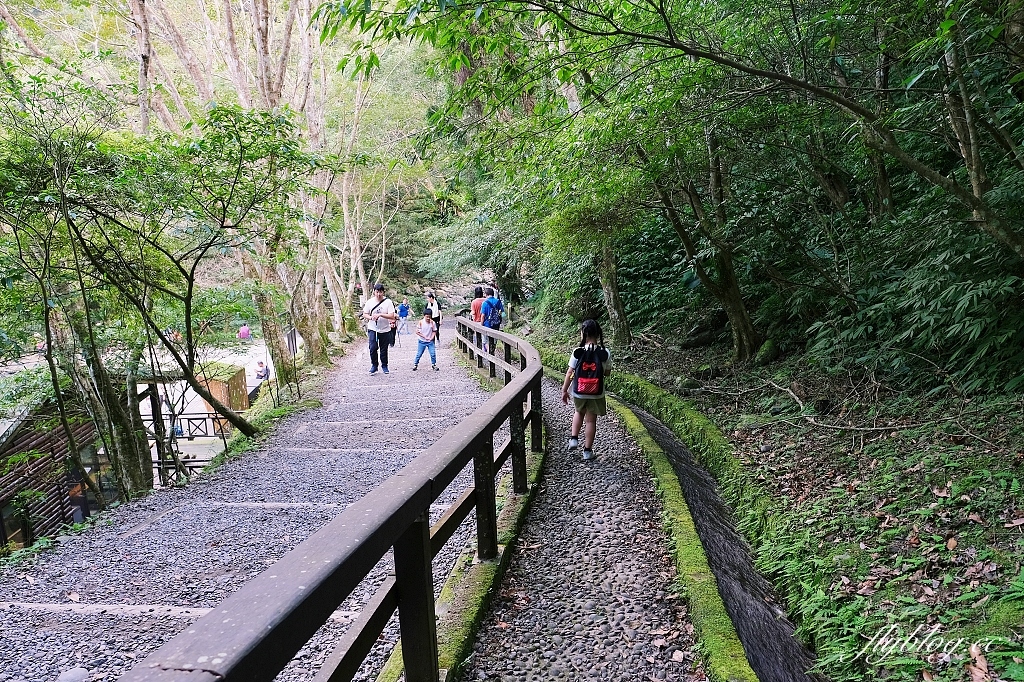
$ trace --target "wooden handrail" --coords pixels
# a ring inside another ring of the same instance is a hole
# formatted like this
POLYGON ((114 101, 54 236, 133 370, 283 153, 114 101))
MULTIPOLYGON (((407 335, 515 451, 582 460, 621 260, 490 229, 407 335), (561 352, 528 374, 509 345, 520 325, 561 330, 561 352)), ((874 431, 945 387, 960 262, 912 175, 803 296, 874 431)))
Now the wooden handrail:
POLYGON ((198 682, 226 680, 253 682, 272 681, 391 548, 395 552, 395 576, 379 587, 323 666, 316 680, 351 680, 397 606, 407 682, 435 682, 439 680, 431 560, 475 508, 479 559, 492 560, 497 552, 495 474, 505 460, 511 457, 514 492, 526 492, 526 431, 529 423, 532 449, 541 448, 540 386, 542 371, 539 353, 525 341, 460 318, 457 322, 458 348, 473 357, 487 357, 493 377, 498 361, 505 374, 505 387, 416 458, 345 511, 122 676, 124 682, 198 682), (474 486, 466 488, 432 528, 428 526, 430 505, 446 490, 471 460, 474 466, 474 486), (502 343, 502 359, 474 342, 484 333, 502 343), (508 421, 510 437, 496 449, 494 435, 508 421))

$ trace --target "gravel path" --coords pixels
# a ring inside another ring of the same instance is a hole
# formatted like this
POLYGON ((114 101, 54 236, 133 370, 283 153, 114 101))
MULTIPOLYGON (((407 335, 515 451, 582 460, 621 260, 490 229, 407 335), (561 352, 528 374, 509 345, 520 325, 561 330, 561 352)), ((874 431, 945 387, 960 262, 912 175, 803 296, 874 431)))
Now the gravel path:
POLYGON ((561 405, 558 387, 545 379, 543 398, 551 445, 542 485, 519 539, 508 573, 482 628, 463 679, 525 682, 545 680, 705 680, 703 672, 696 668, 693 631, 683 604, 669 592, 674 571, 660 523, 660 504, 655 495, 646 458, 613 414, 599 420, 594 462, 582 463, 578 454, 565 451, 572 408, 561 405))
MULTIPOLYGON (((455 363, 448 348, 455 329, 447 329, 437 355, 440 372, 432 372, 428 362, 411 372, 416 345, 408 335, 392 351, 389 376, 367 374, 369 363, 365 342, 357 342, 350 355, 340 360, 323 395, 324 406, 283 420, 266 444, 179 489, 163 490, 110 512, 99 525, 80 534, 61 538, 56 547, 17 567, 0 568, 0 682, 113 680, 322 526, 409 461, 490 396, 455 363)), ((332 644, 390 570, 390 556, 382 562, 277 679, 307 680, 329 653, 332 644)), ((469 540, 475 523, 471 517, 435 562, 435 584, 439 590, 456 556, 469 540)), ((357 679, 364 679, 381 664, 391 645, 384 641, 357 679)), ((433 511, 434 518, 456 496, 454 492, 439 500, 433 511)), ((472 485, 471 466, 457 482, 472 485)), ((385 640, 395 641, 397 629, 392 625, 385 640)))

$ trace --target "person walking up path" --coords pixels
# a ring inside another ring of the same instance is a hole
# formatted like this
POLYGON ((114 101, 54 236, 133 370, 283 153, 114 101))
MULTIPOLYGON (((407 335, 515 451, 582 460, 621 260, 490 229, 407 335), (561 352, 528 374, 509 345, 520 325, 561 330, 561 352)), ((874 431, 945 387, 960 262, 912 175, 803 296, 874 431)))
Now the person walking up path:
POLYGON ((694 634, 684 605, 672 592, 674 569, 660 521, 661 505, 654 492, 646 459, 613 414, 596 438, 603 456, 593 463, 584 463, 566 447, 572 407, 562 406, 560 388, 545 379, 542 399, 551 443, 542 484, 520 536, 506 578, 479 633, 463 679, 508 682, 606 680, 654 680, 689 681, 706 680, 706 676, 694 667, 694 634))
POLYGON ((365 303, 363 311, 363 317, 367 324, 368 344, 371 365, 369 372, 373 376, 378 370, 378 363, 384 374, 389 374, 389 347, 393 345, 391 322, 397 319, 397 312, 393 303, 386 295, 384 285, 379 283, 374 285, 374 296, 365 303))
MULTIPOLYGON (((488 287, 483 290, 485 298, 481 305, 481 316, 483 326, 499 332, 502 323, 504 311, 504 306, 496 296, 492 288, 488 287)), ((487 336, 488 352, 493 354, 495 345, 495 340, 493 337, 487 336)))
POLYGON ((431 309, 425 308, 423 312, 423 318, 417 327, 418 347, 412 370, 416 372, 419 362, 424 350, 429 350, 429 353, 433 370, 438 371, 435 349, 437 333, 437 327, 431 316, 431 309))
POLYGON ((484 296, 483 287, 477 286, 474 290, 474 297, 471 303, 471 308, 472 320, 477 323, 483 323, 483 315, 481 311, 481 308, 485 299, 484 296))
POLYGON ((409 333, 408 328, 408 319, 411 312, 411 308, 408 302, 408 298, 403 298, 402 302, 398 307, 399 323, 396 332, 399 335, 409 333))
POLYGON ((441 315, 440 303, 433 292, 428 292, 426 296, 426 305, 431 311, 431 316, 437 328, 437 340, 440 341, 441 315))
POLYGON ((575 410, 568 440, 568 450, 578 449, 581 429, 585 427, 582 460, 591 462, 595 457, 593 449, 596 434, 597 418, 605 415, 607 410, 604 389, 604 380, 611 370, 611 354, 604 346, 603 334, 598 322, 589 318, 582 324, 580 343, 570 356, 562 388, 561 400, 567 405, 571 394, 575 410))

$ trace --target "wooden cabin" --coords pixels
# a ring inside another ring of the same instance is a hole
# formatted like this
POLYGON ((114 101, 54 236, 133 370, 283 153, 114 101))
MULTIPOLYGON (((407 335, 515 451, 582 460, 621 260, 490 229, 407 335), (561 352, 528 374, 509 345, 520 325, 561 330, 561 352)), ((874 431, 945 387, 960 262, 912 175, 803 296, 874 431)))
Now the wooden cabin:
MULTIPOLYGON (((247 387, 245 368, 221 363, 213 362, 207 364, 202 368, 201 381, 216 399, 238 413, 249 409, 249 395, 247 387)), ((212 405, 204 400, 207 410, 213 417, 214 432, 219 435, 232 428, 228 422, 217 415, 212 405)))
MULTIPOLYGON (((97 505, 92 493, 88 492, 74 469, 68 465, 69 456, 68 437, 60 423, 55 405, 47 404, 8 419, 0 419, 0 550, 0 554, 29 545, 38 537, 53 534, 63 525, 84 520, 97 505)), ((107 502, 117 499, 118 494, 106 456, 95 448, 96 433, 91 421, 81 415, 72 416, 71 425, 82 459, 107 502)))

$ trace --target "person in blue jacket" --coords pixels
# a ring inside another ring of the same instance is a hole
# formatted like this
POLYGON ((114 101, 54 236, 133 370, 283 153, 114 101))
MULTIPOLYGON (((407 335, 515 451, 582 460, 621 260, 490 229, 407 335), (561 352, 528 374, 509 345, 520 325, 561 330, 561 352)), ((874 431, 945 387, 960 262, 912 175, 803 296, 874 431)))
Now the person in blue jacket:
MULTIPOLYGON (((493 288, 488 287, 483 290, 486 298, 481 306, 482 322, 483 326, 496 331, 500 330, 503 318, 504 310, 503 304, 495 295, 493 288)), ((488 337, 488 352, 493 354, 494 350, 495 341, 493 337, 488 337)))
POLYGON ((409 333, 407 325, 408 320, 411 310, 407 298, 403 298, 402 302, 398 308, 399 324, 397 332, 398 334, 409 333))

